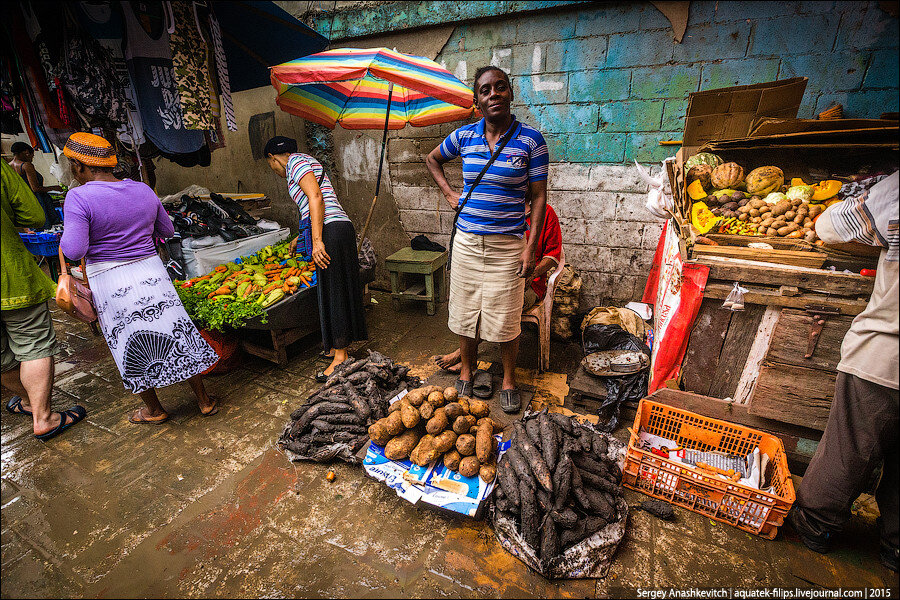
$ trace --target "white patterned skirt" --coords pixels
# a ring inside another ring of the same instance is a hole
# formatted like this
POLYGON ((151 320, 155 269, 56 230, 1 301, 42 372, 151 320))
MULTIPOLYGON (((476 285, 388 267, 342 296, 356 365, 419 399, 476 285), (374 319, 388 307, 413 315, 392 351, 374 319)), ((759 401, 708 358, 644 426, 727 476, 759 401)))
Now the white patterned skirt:
POLYGON ((218 356, 202 337, 188 316, 181 302, 160 258, 155 255, 139 260, 88 265, 87 274, 99 318, 100 327, 121 375, 125 387, 136 394, 149 389, 163 387, 183 381, 208 369, 218 360, 218 356))

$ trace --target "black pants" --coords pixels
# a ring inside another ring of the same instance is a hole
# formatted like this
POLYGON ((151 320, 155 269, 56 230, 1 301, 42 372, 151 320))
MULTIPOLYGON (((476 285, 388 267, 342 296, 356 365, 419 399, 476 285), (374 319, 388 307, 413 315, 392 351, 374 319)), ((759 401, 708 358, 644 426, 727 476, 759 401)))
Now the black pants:
POLYGON ((897 390, 878 385, 855 376, 838 372, 835 395, 824 434, 798 489, 796 505, 808 524, 820 533, 838 533, 851 518, 851 504, 863 491, 878 463, 884 459, 883 473, 876 494, 882 521, 882 542, 890 548, 898 548, 898 526, 900 522, 900 507, 898 501, 898 406, 900 395, 897 390))
POLYGON ((317 288, 323 344, 326 352, 333 348, 341 349, 345 348, 355 341, 367 340, 368 336, 359 277, 359 268, 355 229, 350 221, 338 221, 323 225, 323 243, 330 258, 329 266, 325 269, 319 269, 317 273, 317 288))

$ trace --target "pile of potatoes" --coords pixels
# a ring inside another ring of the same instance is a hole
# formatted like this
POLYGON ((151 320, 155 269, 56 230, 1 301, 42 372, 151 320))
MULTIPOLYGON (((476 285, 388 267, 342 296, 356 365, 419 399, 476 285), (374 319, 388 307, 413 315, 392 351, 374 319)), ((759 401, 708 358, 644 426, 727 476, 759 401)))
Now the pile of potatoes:
POLYGON ((373 443, 384 446, 384 455, 391 460, 409 459, 416 465, 425 466, 442 457, 447 468, 466 477, 480 476, 486 482, 494 481, 496 473, 496 444, 493 435, 503 429, 489 417, 490 409, 484 401, 459 396, 455 388, 449 387, 445 389, 433 385, 413 389, 405 396, 391 405, 388 416, 377 421, 369 427, 368 434, 373 443))
POLYGON ((802 238, 809 242, 815 242, 817 238, 813 224, 813 220, 824 210, 825 206, 821 204, 810 204, 799 199, 782 199, 776 205, 768 204, 762 199, 754 197, 746 204, 737 209, 739 220, 751 223, 756 225, 758 233, 762 235, 795 238, 802 238))

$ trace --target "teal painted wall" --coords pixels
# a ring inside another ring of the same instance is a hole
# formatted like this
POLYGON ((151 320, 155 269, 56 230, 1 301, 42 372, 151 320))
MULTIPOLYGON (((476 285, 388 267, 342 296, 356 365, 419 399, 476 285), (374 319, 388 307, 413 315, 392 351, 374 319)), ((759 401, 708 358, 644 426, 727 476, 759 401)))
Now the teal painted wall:
MULTIPOLYGON (((328 3, 286 2, 280 4, 332 39, 332 47, 368 45, 366 35, 407 52, 425 37, 451 36, 435 58, 467 84, 478 67, 493 63, 510 72, 515 92, 514 110, 518 118, 541 129, 550 148, 549 200, 560 218, 567 259, 584 277, 582 308, 639 300, 662 226, 644 209, 647 187, 636 173, 632 159, 655 168, 678 148, 659 146, 659 140, 681 140, 689 92, 803 76, 810 79, 798 116, 810 119, 836 101, 842 104, 847 117, 877 117, 884 112, 898 111, 898 21, 879 7, 879 2, 690 2, 688 26, 681 43, 674 43, 670 21, 650 3, 475 1, 465 2, 338 2, 334 11, 302 13, 328 3)), ((423 157, 460 123, 422 128, 408 127, 390 134, 388 150, 389 173, 378 203, 394 201, 402 230, 409 236, 422 233, 446 245, 453 215, 425 168, 423 157)), ((335 130, 338 191, 353 211, 362 174, 354 172, 353 164, 373 165, 377 159, 377 142, 370 142, 370 153, 360 160, 361 138, 335 130)), ((458 160, 446 166, 451 182, 461 178, 458 160)), ((380 245, 385 255, 397 249, 393 237, 380 245)))

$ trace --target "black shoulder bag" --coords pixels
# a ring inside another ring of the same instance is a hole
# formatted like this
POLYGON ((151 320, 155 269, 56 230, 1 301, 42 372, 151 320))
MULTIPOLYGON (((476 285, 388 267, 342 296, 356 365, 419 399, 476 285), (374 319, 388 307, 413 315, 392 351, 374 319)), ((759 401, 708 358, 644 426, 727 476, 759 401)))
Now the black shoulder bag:
POLYGON ((447 268, 449 271, 452 258, 452 252, 459 216, 474 190, 495 160, 514 134, 518 125, 518 121, 514 120, 507 132, 499 141, 496 149, 481 171, 475 179, 470 187, 469 191, 463 200, 456 206, 449 244, 447 268))

